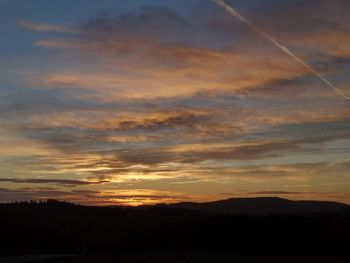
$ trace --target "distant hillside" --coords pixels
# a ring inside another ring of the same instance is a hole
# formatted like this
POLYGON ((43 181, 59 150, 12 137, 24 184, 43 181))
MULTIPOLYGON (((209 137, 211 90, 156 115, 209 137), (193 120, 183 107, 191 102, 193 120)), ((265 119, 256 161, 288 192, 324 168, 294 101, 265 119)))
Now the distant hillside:
POLYGON ((235 198, 211 202, 199 203, 189 202, 185 202, 173 204, 162 204, 158 206, 177 208, 218 213, 241 214, 252 214, 250 215, 259 214, 263 215, 274 214, 292 214, 306 212, 304 213, 315 212, 333 212, 350 211, 350 205, 335 202, 323 201, 291 201, 291 200, 274 197, 262 197, 260 198, 235 198))

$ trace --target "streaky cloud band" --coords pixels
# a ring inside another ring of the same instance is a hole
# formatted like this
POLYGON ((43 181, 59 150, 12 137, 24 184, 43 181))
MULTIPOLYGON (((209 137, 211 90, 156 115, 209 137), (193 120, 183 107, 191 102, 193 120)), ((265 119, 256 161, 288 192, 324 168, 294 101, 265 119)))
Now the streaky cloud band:
POLYGON ((301 65, 307 69, 317 77, 328 86, 331 88, 347 101, 350 102, 350 98, 342 91, 338 88, 332 83, 324 77, 307 63, 293 53, 290 49, 285 46, 281 44, 273 37, 252 23, 235 10, 232 6, 230 6, 223 0, 212 0, 220 6, 224 8, 227 12, 239 19, 242 22, 247 25, 261 36, 273 44, 282 51, 286 54, 292 58, 301 65))

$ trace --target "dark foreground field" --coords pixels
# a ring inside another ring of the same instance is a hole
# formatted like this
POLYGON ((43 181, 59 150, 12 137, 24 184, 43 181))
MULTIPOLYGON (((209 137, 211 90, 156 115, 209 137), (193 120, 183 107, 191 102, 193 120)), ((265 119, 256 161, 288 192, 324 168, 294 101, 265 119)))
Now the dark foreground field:
POLYGON ((23 263, 27 262, 48 263, 224 263, 228 262, 233 263, 315 263, 345 263, 350 262, 350 257, 345 256, 315 255, 224 255, 216 254, 218 255, 209 254, 187 255, 176 255, 172 254, 162 255, 139 254, 135 255, 97 255, 75 256, 68 256, 58 257, 55 255, 50 259, 44 256, 38 257, 36 261, 34 257, 13 257, 3 261, 3 263, 23 263))
POLYGON ((277 263, 300 262, 324 262, 341 263, 350 262, 349 252, 350 214, 347 206, 330 203, 290 203, 286 200, 265 199, 261 200, 230 200, 217 203, 204 205, 182 204, 178 206, 163 206, 128 208, 122 207, 89 207, 59 202, 21 203, 0 205, 0 263, 41 262, 64 263, 96 262, 100 263, 117 262, 201 262, 242 262, 277 263), (233 213, 239 209, 243 211, 273 211, 268 213, 233 213), (294 213, 287 213, 282 211, 286 207, 294 213), (57 254, 67 256, 57 259, 57 254), (253 201, 254 209, 247 209, 252 206, 253 201), (306 209, 303 213, 300 209, 306 209))

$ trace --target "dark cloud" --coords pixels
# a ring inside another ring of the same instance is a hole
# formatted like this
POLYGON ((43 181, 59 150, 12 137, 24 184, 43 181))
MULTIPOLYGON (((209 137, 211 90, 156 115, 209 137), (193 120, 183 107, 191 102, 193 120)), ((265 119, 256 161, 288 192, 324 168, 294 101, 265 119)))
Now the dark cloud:
POLYGON ((198 147, 196 150, 187 149, 186 145, 182 145, 183 151, 180 146, 172 148, 145 148, 141 150, 125 151, 116 152, 117 159, 130 164, 154 164, 170 162, 187 163, 195 163, 210 160, 215 160, 219 161, 228 160, 252 160, 277 157, 297 152, 300 153, 304 152, 307 153, 316 152, 320 149, 314 149, 310 146, 316 143, 325 143, 340 138, 328 137, 310 137, 312 136, 295 139, 286 139, 267 141, 264 142, 260 141, 254 143, 250 142, 239 145, 232 144, 231 146, 217 146, 207 147, 211 145, 207 143, 205 148, 198 147))
POLYGON ((97 39, 102 38, 114 38, 118 39, 133 38, 156 38, 165 41, 170 41, 179 37, 179 34, 184 35, 184 30, 192 25, 183 17, 168 9, 155 7, 145 7, 132 13, 120 15, 106 14, 100 16, 88 22, 84 28, 85 38, 88 34, 89 39, 92 37, 97 39))
POLYGON ((64 186, 71 186, 88 185, 92 185, 105 183, 110 182, 105 180, 103 181, 98 181, 94 182, 74 180, 62 179, 22 179, 4 178, 0 178, 0 182, 20 183, 37 184, 56 184, 64 186))
MULTIPOLYGON (((209 118, 203 114, 198 114, 190 112, 182 111, 180 108, 179 110, 171 111, 168 117, 165 111, 164 116, 163 117, 161 112, 159 117, 149 118, 142 119, 137 121, 129 120, 131 121, 121 121, 113 124, 110 126, 114 126, 116 130, 120 129, 121 130, 126 130, 149 129, 154 129, 171 128, 186 127, 190 127, 200 122, 204 122, 209 118)), ((109 121, 106 121, 107 126, 109 121)))
MULTIPOLYGON (((318 58, 324 56, 337 57, 341 58, 350 56, 350 41, 349 37, 350 27, 350 20, 348 14, 350 7, 349 1, 343 0, 328 1, 326 0, 305 1, 301 0, 291 0, 281 1, 276 0, 272 1, 249 1, 250 8, 241 10, 241 6, 234 1, 227 1, 239 10, 241 14, 264 31, 273 36, 279 42, 288 47, 300 57, 304 59, 316 69, 319 65, 318 58), (342 46, 337 44, 342 42, 342 46)), ((223 15, 223 9, 220 17, 219 13, 212 12, 211 19, 207 21, 210 28, 222 34, 227 38, 231 38, 234 45, 242 45, 250 46, 252 50, 266 45, 266 41, 260 37, 252 30, 232 16, 223 15)), ((326 68, 333 67, 331 62, 326 68)))
MULTIPOLYGON (((350 9, 350 3, 346 0, 336 0, 332 1, 324 0, 273 0, 268 4, 264 1, 250 1, 250 9, 241 11, 243 15, 261 27, 280 36, 292 37, 321 32, 325 30, 334 29, 340 29, 349 28, 349 23, 345 23, 349 18, 345 15, 350 9)), ((240 27, 240 23, 234 18, 226 14, 224 15, 220 12, 211 12, 212 16, 208 22, 214 29, 226 31, 227 35, 242 34, 249 34, 249 29, 245 26, 240 27)), ((226 1, 231 5, 237 7, 235 1, 226 1)))

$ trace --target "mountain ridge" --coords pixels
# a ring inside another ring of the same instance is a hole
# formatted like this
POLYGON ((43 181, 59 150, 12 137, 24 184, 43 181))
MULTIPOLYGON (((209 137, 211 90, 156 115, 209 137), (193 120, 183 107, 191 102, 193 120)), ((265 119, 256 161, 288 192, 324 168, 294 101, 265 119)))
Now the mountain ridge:
POLYGON ((295 200, 291 200, 278 197, 255 197, 253 198, 232 198, 221 200, 200 203, 192 202, 184 202, 168 204, 159 204, 154 206, 160 207, 175 208, 219 213, 240 214, 289 214, 307 212, 335 212, 350 211, 350 205, 338 202, 332 201, 295 200))

